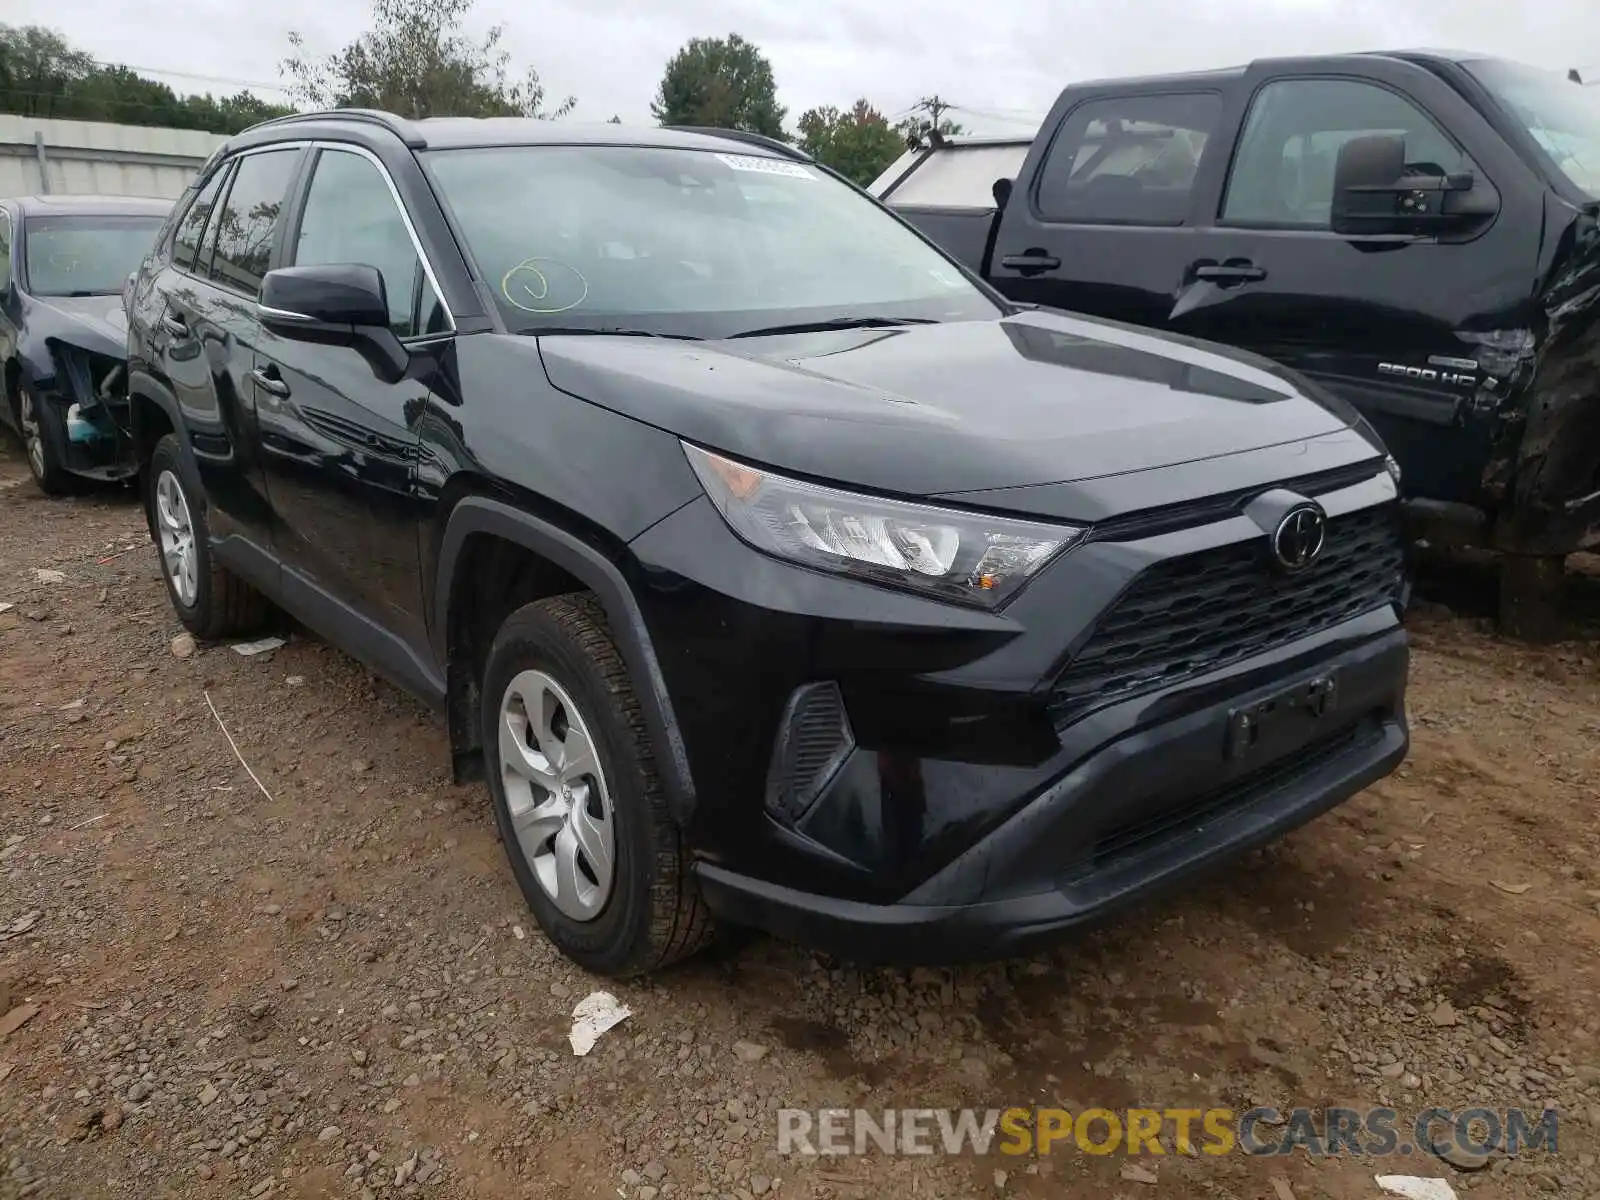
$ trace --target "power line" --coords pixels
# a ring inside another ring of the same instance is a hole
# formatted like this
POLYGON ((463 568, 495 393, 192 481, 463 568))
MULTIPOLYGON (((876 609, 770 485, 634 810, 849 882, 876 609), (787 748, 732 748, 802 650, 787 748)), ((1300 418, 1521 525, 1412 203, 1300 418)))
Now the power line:
POLYGON ((253 89, 264 89, 288 94, 291 89, 281 84, 224 76, 205 75, 167 69, 98 60, 89 60, 96 66, 104 69, 125 70, 142 75, 160 75, 200 82, 220 83, 253 89))
POLYGON ((980 118, 1007 123, 1031 125, 1036 127, 1044 121, 1044 114, 1023 114, 1023 110, 1009 110, 1019 115, 1007 115, 1007 110, 988 110, 959 105, 951 105, 950 109, 955 112, 968 114, 980 118))

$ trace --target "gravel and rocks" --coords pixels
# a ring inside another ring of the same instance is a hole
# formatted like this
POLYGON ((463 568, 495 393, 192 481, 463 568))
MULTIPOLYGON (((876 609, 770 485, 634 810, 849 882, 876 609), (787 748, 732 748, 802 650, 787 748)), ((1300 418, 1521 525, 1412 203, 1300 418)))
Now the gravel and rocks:
POLYGON ((1219 876, 1033 958, 953 969, 868 970, 763 938, 741 939, 653 980, 619 983, 587 977, 540 937, 505 868, 482 791, 449 783, 443 733, 433 716, 299 630, 270 655, 245 657, 183 637, 170 614, 135 504, 116 491, 51 502, 35 494, 10 444, 0 457, 0 714, 0 1199, 538 1197, 622 1200, 1039 1197, 1376 1198, 1375 1173, 1445 1176, 1462 1197, 1600 1197, 1600 821, 1600 684, 1592 640, 1533 650, 1496 642, 1480 618, 1425 604, 1414 619, 1413 756, 1397 775, 1219 876), (1559 1153, 1309 1157, 1165 1156, 780 1156, 779 1109, 997 1106, 1190 1107, 1557 1108, 1559 1153), (603 987, 634 1012, 579 1059, 566 1043, 574 1003, 603 987), (245 775, 205 701, 206 693, 270 797, 245 775))

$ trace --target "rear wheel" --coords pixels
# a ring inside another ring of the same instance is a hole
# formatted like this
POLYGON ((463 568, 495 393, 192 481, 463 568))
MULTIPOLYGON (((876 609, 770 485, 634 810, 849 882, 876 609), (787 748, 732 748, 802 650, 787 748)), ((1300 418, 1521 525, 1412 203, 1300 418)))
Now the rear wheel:
POLYGON ((146 503, 161 559, 162 571, 170 602, 183 625, 199 637, 212 639, 248 632, 260 624, 268 608, 261 594, 216 561, 210 546, 204 506, 198 500, 198 489, 190 484, 176 435, 167 434, 157 443, 148 468, 146 503))
POLYGON ((714 930, 660 784, 636 695, 598 603, 589 596, 561 596, 525 606, 506 619, 489 652, 483 690, 483 744, 489 759, 488 778, 497 824, 518 884, 543 931, 562 953, 593 972, 617 976, 640 975, 689 955, 710 941, 714 930))
POLYGON ((52 417, 24 383, 18 387, 17 403, 18 423, 24 443, 30 472, 41 490, 50 495, 65 495, 75 490, 76 478, 61 465, 57 430, 52 423, 52 417))

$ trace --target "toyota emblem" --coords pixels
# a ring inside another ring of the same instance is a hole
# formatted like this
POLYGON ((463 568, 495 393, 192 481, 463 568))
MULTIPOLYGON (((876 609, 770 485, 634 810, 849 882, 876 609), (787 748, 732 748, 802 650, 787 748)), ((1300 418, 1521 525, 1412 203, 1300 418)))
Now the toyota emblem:
POLYGON ((1326 532, 1326 517, 1319 505, 1302 503, 1291 508, 1278 523, 1271 540, 1273 555, 1279 567, 1288 573, 1296 573, 1306 569, 1317 559, 1323 548, 1326 532))

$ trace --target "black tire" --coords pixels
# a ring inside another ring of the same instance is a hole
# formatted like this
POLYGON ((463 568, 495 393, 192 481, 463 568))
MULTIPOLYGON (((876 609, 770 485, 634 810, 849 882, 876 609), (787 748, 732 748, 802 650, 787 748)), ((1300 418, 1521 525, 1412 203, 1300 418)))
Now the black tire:
POLYGON ((201 490, 184 461, 177 436, 169 433, 158 440, 145 474, 145 504, 169 600, 183 625, 197 637, 210 640, 251 632, 262 624, 270 608, 265 598, 250 585, 216 561, 209 542, 209 528, 201 490), (179 595, 162 552, 156 490, 165 475, 171 475, 181 492, 193 533, 196 586, 192 604, 179 595))
POLYGON ((71 495, 79 489, 80 479, 63 466, 63 443, 66 431, 59 427, 49 406, 39 402, 26 384, 18 384, 15 404, 16 425, 24 444, 24 451, 31 474, 40 490, 51 496, 71 495))
POLYGON ((660 969, 697 951, 714 939, 714 924, 691 871, 690 859, 668 807, 653 759, 651 743, 630 677, 611 637, 603 609, 591 595, 566 595, 522 606, 505 621, 490 648, 485 668, 482 707, 486 772, 498 829, 515 877, 541 929, 563 954, 591 972, 614 977, 635 976, 660 969), (612 888, 597 916, 578 921, 560 910, 541 886, 513 828, 500 764, 499 733, 502 703, 513 680, 524 671, 543 671, 572 697, 588 730, 611 797, 615 847, 612 888))

